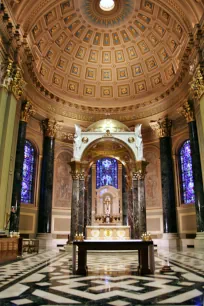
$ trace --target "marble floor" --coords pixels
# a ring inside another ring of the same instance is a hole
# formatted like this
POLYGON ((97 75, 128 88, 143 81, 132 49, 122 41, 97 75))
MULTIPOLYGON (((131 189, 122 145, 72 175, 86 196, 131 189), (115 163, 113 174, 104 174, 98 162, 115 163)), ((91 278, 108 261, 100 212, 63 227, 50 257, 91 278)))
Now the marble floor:
POLYGON ((15 262, 0 266, 0 306, 31 305, 88 305, 92 306, 97 305, 106 306, 149 305, 183 305, 187 306, 191 305, 204 306, 204 251, 196 251, 193 249, 188 249, 184 251, 176 251, 168 252, 163 250, 155 251, 155 260, 156 268, 155 275, 137 276, 137 256, 135 252, 111 253, 100 252, 88 254, 88 260, 89 274, 87 277, 72 275, 72 253, 71 248, 67 253, 63 253, 56 249, 51 251, 47 250, 42 251, 38 254, 26 256, 22 259, 15 262), (168 261, 173 271, 166 273, 161 273, 160 270, 168 261))

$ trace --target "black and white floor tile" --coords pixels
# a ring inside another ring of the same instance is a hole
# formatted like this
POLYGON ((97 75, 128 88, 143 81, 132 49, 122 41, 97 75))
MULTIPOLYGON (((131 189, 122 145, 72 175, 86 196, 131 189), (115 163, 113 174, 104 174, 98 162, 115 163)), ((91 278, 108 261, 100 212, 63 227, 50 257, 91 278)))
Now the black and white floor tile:
POLYGON ((88 254, 88 258, 89 276, 84 276, 72 275, 72 255, 71 250, 67 253, 61 253, 57 250, 51 251, 45 251, 13 263, 0 266, 0 306, 31 305, 29 306, 42 305, 87 305, 94 306, 98 305, 105 306, 151 305, 183 305, 188 306, 193 305, 200 306, 204 306, 204 252, 200 251, 191 251, 169 252, 161 250, 155 253, 155 260, 156 268, 155 275, 137 276, 137 257, 134 252, 124 253, 106 253, 104 252, 88 254), (168 261, 173 271, 168 273, 161 273, 160 270, 168 261))

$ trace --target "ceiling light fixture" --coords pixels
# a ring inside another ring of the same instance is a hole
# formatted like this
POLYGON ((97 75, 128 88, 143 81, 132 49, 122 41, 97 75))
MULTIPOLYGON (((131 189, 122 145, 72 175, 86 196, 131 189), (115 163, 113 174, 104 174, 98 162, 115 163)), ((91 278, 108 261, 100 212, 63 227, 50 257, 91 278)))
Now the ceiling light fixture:
POLYGON ((115 7, 115 3, 114 0, 100 0, 100 1, 99 5, 102 10, 105 11, 110 11, 115 7))

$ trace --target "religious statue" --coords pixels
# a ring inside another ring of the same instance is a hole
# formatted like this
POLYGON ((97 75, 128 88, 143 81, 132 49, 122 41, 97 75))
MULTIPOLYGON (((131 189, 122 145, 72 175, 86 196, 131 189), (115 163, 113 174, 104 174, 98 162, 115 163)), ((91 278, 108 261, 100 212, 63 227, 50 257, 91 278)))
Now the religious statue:
POLYGON ((81 131, 81 130, 80 126, 75 124, 75 128, 74 143, 74 154, 73 152, 74 158, 75 160, 79 160, 80 158, 80 150, 82 142, 81 131))
POLYGON ((110 223, 110 214, 111 206, 110 208, 111 202, 109 195, 108 197, 107 195, 104 201, 105 211, 105 221, 106 223, 110 223))
POLYGON ((135 130, 136 142, 137 156, 137 160, 144 160, 143 153, 143 142, 142 138, 141 129, 142 124, 139 124, 135 126, 135 130))

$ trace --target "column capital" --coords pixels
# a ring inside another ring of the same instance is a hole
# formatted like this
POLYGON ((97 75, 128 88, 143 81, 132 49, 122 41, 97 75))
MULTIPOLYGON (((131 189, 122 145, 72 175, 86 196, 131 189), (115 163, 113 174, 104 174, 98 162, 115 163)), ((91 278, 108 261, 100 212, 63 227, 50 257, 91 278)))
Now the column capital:
POLYGON ((186 100, 183 105, 179 108, 176 110, 185 117, 187 123, 189 123, 193 121, 195 121, 195 117, 193 105, 193 102, 189 100, 186 100))
POLYGON ((52 119, 46 118, 48 119, 43 120, 42 122, 42 126, 44 133, 44 135, 51 138, 55 138, 56 134, 56 133, 58 129, 57 121, 52 119))
POLYGON ((146 168, 149 163, 146 161, 136 161, 135 168, 135 170, 133 172, 133 180, 144 180, 145 178, 146 172, 146 168))
POLYGON ((199 64, 195 71, 195 73, 191 82, 190 81, 190 86, 191 92, 194 98, 199 100, 204 93, 204 72, 200 65, 199 64))
POLYGON ((21 121, 28 123, 28 121, 30 117, 30 116, 34 115, 36 111, 35 110, 32 103, 28 100, 27 100, 22 103, 21 111, 20 120, 21 121))
POLYGON ((81 162, 75 161, 71 161, 69 164, 71 168, 71 173, 73 181, 74 180, 79 180, 77 179, 83 180, 84 178, 84 173, 81 168, 81 162))
POLYGON ((22 71, 19 67, 15 67, 14 70, 13 80, 12 81, 10 87, 11 85, 11 90, 17 99, 19 99, 21 96, 23 92, 23 88, 25 87, 26 83, 23 78, 22 71))
POLYGON ((0 85, 6 87, 8 91, 10 86, 13 79, 13 75, 12 77, 13 71, 13 61, 10 59, 9 59, 6 61, 1 63, 0 66, 0 85))
POLYGON ((151 121, 149 124, 152 129, 156 132, 159 138, 170 137, 171 135, 172 120, 168 119, 168 117, 167 116, 162 119, 160 119, 157 121, 151 121))

